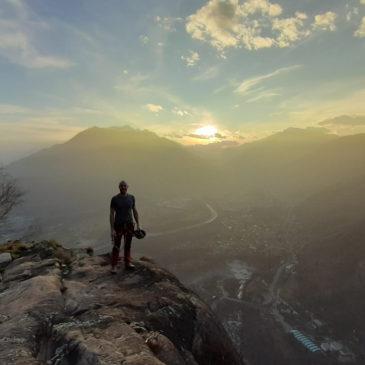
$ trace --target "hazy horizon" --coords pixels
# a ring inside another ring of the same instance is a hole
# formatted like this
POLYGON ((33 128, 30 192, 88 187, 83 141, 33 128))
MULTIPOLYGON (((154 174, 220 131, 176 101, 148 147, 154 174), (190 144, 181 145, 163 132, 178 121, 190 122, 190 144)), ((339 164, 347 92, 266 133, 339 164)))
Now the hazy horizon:
POLYGON ((150 131, 161 137, 166 138, 183 146, 189 147, 198 146, 204 147, 209 145, 214 146, 222 145, 223 148, 232 148, 249 143, 259 141, 276 134, 291 130, 310 130, 317 131, 324 134, 332 134, 338 136, 348 136, 365 133, 365 131, 357 133, 355 132, 344 134, 340 134, 321 126, 307 127, 302 128, 298 127, 290 127, 272 132, 254 139, 248 140, 240 139, 242 140, 227 140, 219 138, 199 136, 194 137, 195 142, 189 143, 185 143, 177 138, 172 138, 171 136, 160 134, 148 129, 143 129, 132 127, 130 125, 98 127, 94 125, 81 130, 60 141, 54 143, 50 142, 44 144, 30 149, 13 151, 6 155, 3 150, 0 161, 0 165, 5 166, 20 159, 27 157, 42 150, 56 145, 65 143, 85 131, 92 128, 101 128, 106 129, 121 128, 119 129, 127 128, 131 128, 137 131, 150 131))

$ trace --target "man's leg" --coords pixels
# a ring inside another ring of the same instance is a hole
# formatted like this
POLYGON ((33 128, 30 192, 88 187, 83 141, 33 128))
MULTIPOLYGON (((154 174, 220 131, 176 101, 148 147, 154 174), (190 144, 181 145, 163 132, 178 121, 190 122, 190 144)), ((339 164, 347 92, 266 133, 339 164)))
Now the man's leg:
POLYGON ((134 268, 134 266, 131 262, 131 248, 132 238, 133 236, 131 232, 127 231, 124 236, 124 257, 125 267, 128 268, 134 268))
POLYGON ((112 270, 115 270, 116 266, 118 262, 120 248, 122 235, 121 236, 121 232, 117 231, 117 233, 114 238, 114 243, 112 251, 112 255, 111 260, 112 270))

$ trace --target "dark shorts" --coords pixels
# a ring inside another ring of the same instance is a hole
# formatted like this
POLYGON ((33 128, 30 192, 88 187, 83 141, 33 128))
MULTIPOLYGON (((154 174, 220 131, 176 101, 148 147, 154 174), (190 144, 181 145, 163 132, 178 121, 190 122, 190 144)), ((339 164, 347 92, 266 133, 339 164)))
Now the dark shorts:
POLYGON ((116 233, 114 237, 114 243, 112 251, 112 256, 111 260, 112 266, 117 265, 119 256, 119 252, 121 244, 122 238, 124 235, 124 261, 129 263, 131 259, 130 254, 132 240, 134 233, 134 223, 130 222, 121 224, 114 224, 114 229, 116 233))
POLYGON ((119 224, 115 223, 114 225, 114 229, 116 232, 116 234, 121 236, 124 235, 133 235, 134 231, 134 223, 132 222, 127 222, 125 223, 119 224))

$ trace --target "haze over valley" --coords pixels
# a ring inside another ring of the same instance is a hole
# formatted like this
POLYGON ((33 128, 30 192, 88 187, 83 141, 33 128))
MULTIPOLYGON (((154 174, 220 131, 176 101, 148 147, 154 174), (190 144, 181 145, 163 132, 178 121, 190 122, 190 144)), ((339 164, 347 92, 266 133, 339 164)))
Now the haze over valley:
POLYGON ((360 313, 365 301, 362 289, 364 282, 364 221, 365 193, 364 188, 365 134, 338 137, 321 128, 291 128, 252 143, 223 148, 219 146, 194 147, 184 146, 146 130, 139 130, 127 126, 116 128, 89 128, 65 143, 45 149, 8 165, 7 170, 16 177, 26 193, 23 204, 16 208, 1 232, 2 241, 9 239, 37 240, 56 239, 71 247, 92 246, 99 254, 110 250, 108 215, 110 198, 117 193, 118 181, 123 178, 128 181, 135 196, 148 237, 134 243, 135 255, 146 255, 168 268, 206 300, 218 314, 242 355, 253 363, 259 364, 274 360, 278 363, 293 362, 300 364, 318 363, 331 364, 343 361, 361 364, 364 358, 362 344, 365 339, 365 324, 360 313), (296 330, 312 341, 320 350, 312 353, 292 334, 296 330), (268 351, 260 352, 258 346, 264 346, 268 351))

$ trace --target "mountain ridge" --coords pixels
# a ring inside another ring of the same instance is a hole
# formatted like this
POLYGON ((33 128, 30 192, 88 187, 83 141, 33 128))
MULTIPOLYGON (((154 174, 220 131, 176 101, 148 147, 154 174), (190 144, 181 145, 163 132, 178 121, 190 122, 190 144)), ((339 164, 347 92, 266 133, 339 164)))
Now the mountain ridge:
MULTIPOLYGON (((239 143, 230 141, 225 141, 216 143, 202 144, 187 146, 172 140, 167 137, 161 136, 151 130, 145 129, 140 129, 127 125, 121 126, 101 127, 95 126, 87 128, 80 132, 79 132, 68 140, 62 143, 58 143, 35 152, 10 163, 9 166, 11 166, 17 162, 51 149, 58 146, 72 145, 86 141, 87 143, 87 147, 91 147, 93 143, 99 139, 104 140, 107 135, 111 140, 107 143, 103 141, 104 145, 111 144, 119 138, 123 137, 120 142, 125 143, 128 136, 129 137, 138 135, 141 137, 149 137, 159 141, 163 141, 172 146, 180 146, 187 149, 192 148, 192 149, 211 150, 216 145, 218 150, 242 148, 247 148, 247 146, 253 146, 259 143, 274 140, 278 140, 283 137, 300 136, 300 134, 308 136, 314 135, 314 131, 322 132, 319 134, 339 137, 339 136, 331 134, 330 131, 322 127, 310 127, 304 128, 290 127, 257 140, 243 143, 239 143), (117 137, 113 136, 111 132, 117 132, 117 137)), ((141 142, 146 142, 141 139, 139 141, 134 139, 132 143, 141 142)))

